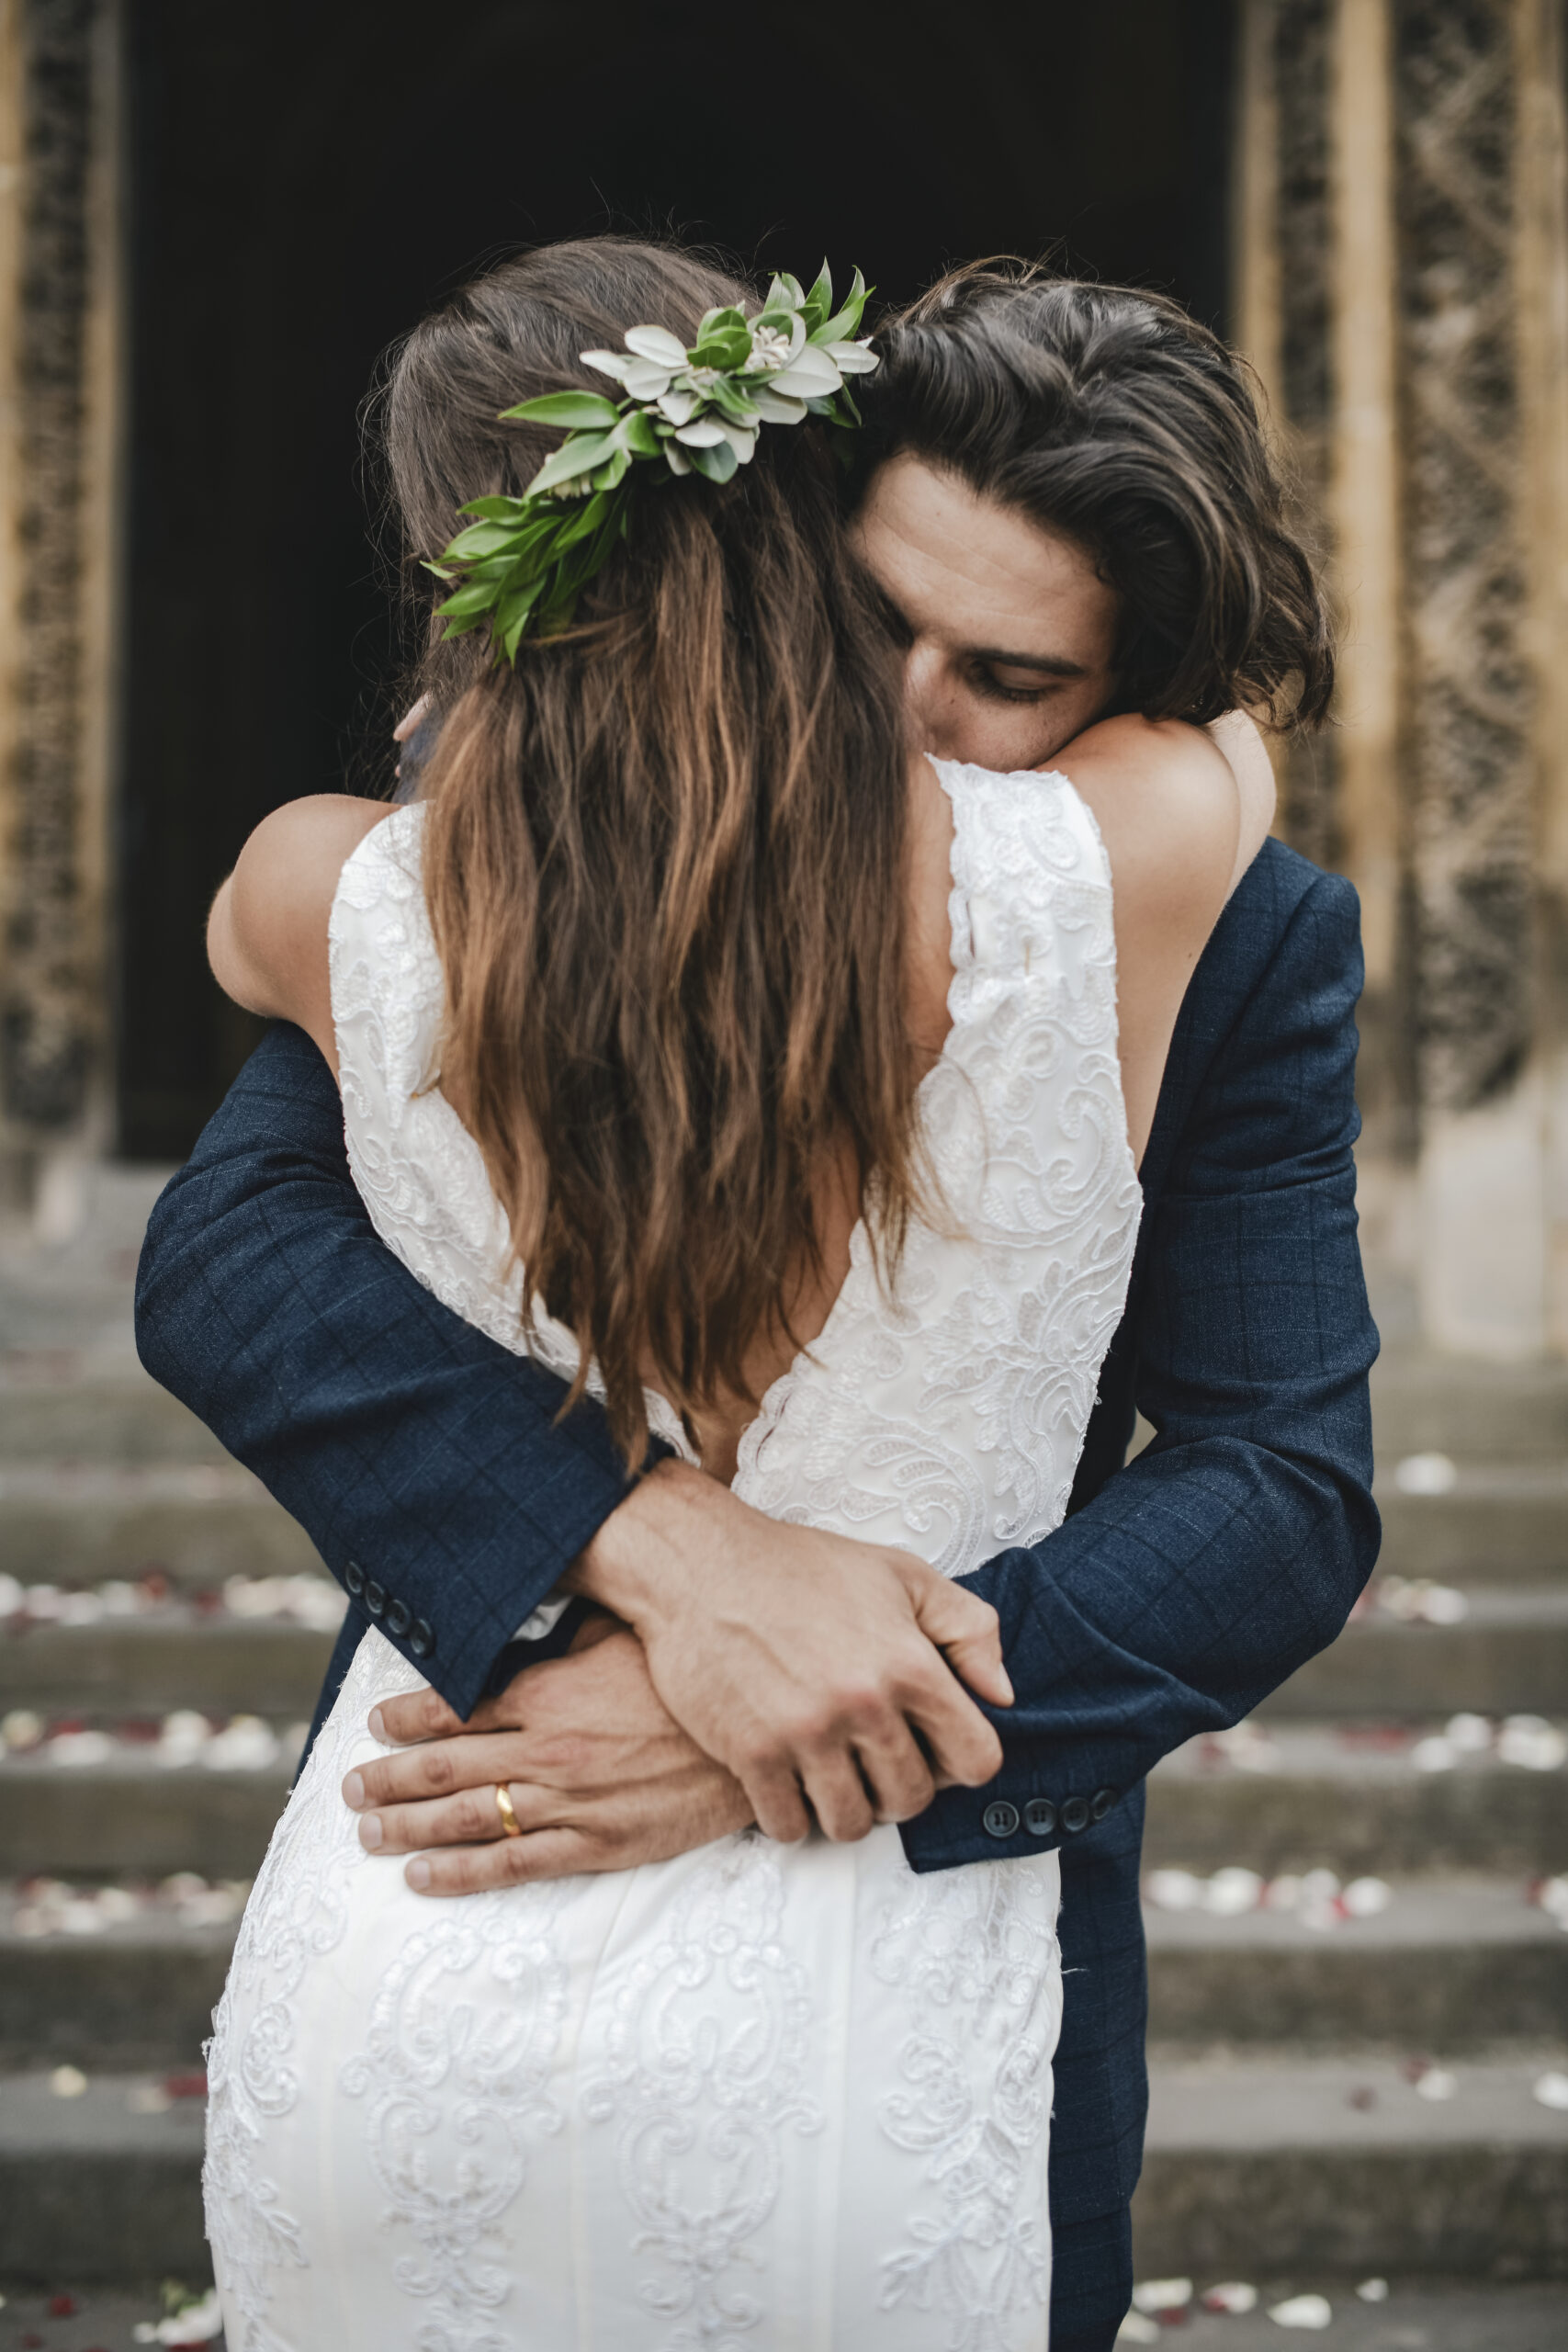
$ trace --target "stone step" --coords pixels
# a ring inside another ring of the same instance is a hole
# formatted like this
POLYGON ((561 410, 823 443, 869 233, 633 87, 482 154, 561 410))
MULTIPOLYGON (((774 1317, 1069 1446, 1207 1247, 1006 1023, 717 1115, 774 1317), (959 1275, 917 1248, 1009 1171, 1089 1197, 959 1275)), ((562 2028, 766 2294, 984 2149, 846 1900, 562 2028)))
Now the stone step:
POLYGON ((6 1758, 0 1765, 0 1874, 17 1879, 35 1875, 161 1877, 186 1869, 220 1881, 254 1876, 285 1800, 292 1770, 291 1757, 256 1769, 211 1769, 197 1761, 172 1770, 154 1761, 145 1745, 115 1742, 108 1760, 87 1767, 53 1762, 49 1747, 6 1758))
MULTIPOLYGON (((1554 2062, 1551 2054, 1478 2061, 1456 2067, 1453 2098, 1439 2105, 1423 2098, 1396 2064, 1371 2059, 1154 2061, 1148 2147, 1134 2214, 1140 2276, 1182 2273, 1255 2278, 1311 2269, 1343 2276, 1401 2270, 1503 2278, 1568 2276, 1568 2116, 1536 2102, 1531 2086, 1554 2062)), ((79 2097, 57 2097, 47 2071, 0 2078, 0 2275, 18 2281, 102 2280, 165 2270, 196 2274, 201 2262, 199 2099, 173 2098, 158 2075, 91 2075, 79 2097)))
POLYGON ((88 2282, 175 2275, 191 2280, 210 2278, 210 2261, 204 2241, 199 2182, 205 2101, 198 2098, 168 2098, 163 2077, 153 2074, 92 2076, 77 2098, 56 2097, 49 2071, 0 2078, 0 2276, 18 2283, 55 2286, 64 2278, 88 2282))
POLYGON ((245 1888, 243 1882, 228 1889, 112 1889, 131 1916, 105 1918, 102 1890, 78 1885, 64 1901, 47 1905, 49 1891, 0 1884, 0 2073, 68 2063, 88 2070, 197 2068, 225 1978, 245 1888), (52 1931, 34 1931, 48 1918, 52 1931))
MULTIPOLYGON (((217 1607, 196 1611, 173 1604, 83 1625, 15 1621, 0 1649, 0 1709, 25 1704, 46 1713, 116 1707, 124 1714, 197 1705, 216 1711, 310 1715, 331 1653, 333 1634, 280 1617, 259 1622, 217 1607)), ((1495 1715, 1548 1711, 1568 1692, 1568 1589, 1567 1586, 1522 1590, 1483 1585, 1464 1594, 1465 1619, 1453 1626, 1404 1622, 1373 1610, 1353 1621, 1340 1639, 1262 1703, 1260 1718, 1422 1717, 1467 1710, 1495 1715)), ((318 1576, 323 1611, 337 1589, 318 1576)))
POLYGON ((136 1464, 181 1463, 227 1464, 232 1460, 220 1442, 185 1406, 139 1369, 113 1377, 87 1381, 7 1377, 0 1367, 0 1465, 48 1462, 136 1464))
POLYGON ((1384 1528, 1379 1570, 1412 1577, 1437 1578, 1472 1587, 1482 1583, 1541 1584, 1568 1578, 1568 1471, 1561 1464, 1522 1464, 1460 1459, 1452 1489, 1440 1495, 1401 1492, 1393 1476, 1379 1475, 1373 1490, 1384 1528))
POLYGON ((245 1620, 222 1610, 205 1616, 171 1609, 82 1626, 39 1623, 0 1642, 0 1711, 24 1706, 44 1714, 111 1712, 127 1716, 194 1707, 226 1715, 242 1711, 292 1719, 311 1717, 333 1646, 333 1634, 282 1620, 245 1620))
MULTIPOLYGON (((165 2316, 166 2307, 159 2281, 151 2278, 139 2284, 87 2285, 78 2279, 51 2281, 49 2288, 21 2288, 15 2280, 0 2279, 6 2301, 0 2312, 0 2352, 97 2352, 108 2346, 130 2348, 137 2341, 136 2327, 152 2328, 165 2316), (62 2312, 62 2293, 72 2309, 62 2312)), ((199 2301, 211 2282, 210 2259, 191 2267, 182 2282, 189 2300, 199 2301)), ((225 2352, 222 2335, 209 2340, 208 2352, 225 2352)))
POLYGON ((1453 2069, 1453 2096, 1439 2103, 1423 2097, 1394 2061, 1342 2057, 1153 2058, 1147 2152, 1134 2210, 1137 2276, 1198 2275, 1249 2279, 1313 2270, 1351 2278, 1401 2271, 1503 2278, 1568 2277, 1568 2114, 1537 2102, 1531 2089, 1546 2072, 1562 2070, 1561 2049, 1525 2056, 1462 2062, 1453 2069))
MULTIPOLYGON (((1568 2028, 1568 1936, 1516 1881, 1479 1880, 1395 1883, 1384 1914, 1316 1928, 1296 1916, 1258 1909, 1236 1918, 1146 1906, 1151 1979, 1150 2034, 1166 2045, 1235 2043, 1342 2051, 1352 2044, 1447 2057, 1504 2043, 1545 2044, 1568 2028)), ((0 1886, 0 2071, 50 2060, 89 2068, 196 2064, 224 1978, 243 1890, 114 1890, 130 1916, 107 1917, 90 1886, 50 1902, 14 1886, 0 1886)))
MULTIPOLYGON (((1423 1770, 1415 1759, 1422 1747, 1414 1731, 1286 1722, 1191 1742, 1163 1761, 1150 1778, 1145 1861, 1207 1871, 1235 1863, 1272 1875, 1325 1866, 1344 1875, 1472 1871, 1550 1875, 1568 1861, 1567 1771, 1509 1764, 1498 1751, 1458 1755, 1452 1770, 1423 1770)), ((286 1792, 290 1769, 283 1759, 233 1770, 221 1755, 171 1770, 145 1740, 107 1736, 105 1750, 85 1757, 79 1742, 10 1752, 0 1762, 0 1876, 125 1874, 157 1876, 186 1868, 227 1880, 254 1873, 286 1792)), ((277 1724, 279 1740, 291 1757, 299 1727, 277 1724)))
MULTIPOLYGON (((1556 2352, 1568 2339, 1568 2287, 1552 2284, 1483 2287, 1451 2279, 1395 2280, 1385 2296, 1368 2301, 1358 2293, 1359 2280, 1314 2272, 1258 2281, 1258 2305, 1246 2316, 1192 2307, 1181 2322, 1181 2352, 1278 2352, 1290 2339, 1269 2315, 1272 2308, 1306 2291, 1319 2294, 1329 2303, 1332 2352, 1556 2352)), ((1121 2343, 1165 2341, 1165 2327, 1150 2320, 1147 2333, 1127 2331, 1121 2343)), ((1206 2276, 1196 2282, 1200 2295, 1215 2282, 1206 2276)))
POLYGON ((322 1570, 309 1538, 250 1473, 235 1463, 167 1463, 150 1465, 13 1463, 0 1464, 0 1562, 22 1583, 77 1584, 135 1577, 156 1568, 177 1586, 191 1589, 216 1585, 231 1575, 258 1577, 322 1570))
POLYGON ((1405 2052, 1455 2053, 1509 2041, 1546 2044, 1568 2030, 1568 1934, 1517 1880, 1478 1878, 1394 1883, 1386 1909, 1373 1917, 1345 1917, 1325 1904, 1315 1914, 1259 1908, 1231 1917, 1145 1905, 1150 1962, 1150 2035, 1162 2043, 1293 2044, 1303 2051, 1366 2044, 1405 2052))
POLYGON ((1461 1591, 1465 1615, 1451 1625, 1403 1620, 1379 1608, 1377 1596, 1393 1589, 1382 1577, 1374 1581, 1368 1608, 1353 1619, 1338 1640, 1273 1693, 1258 1712, 1268 1718, 1342 1716, 1393 1718, 1470 1711, 1495 1715, 1550 1712, 1568 1696, 1568 1583, 1524 1589, 1488 1584, 1461 1591))
POLYGON ((1440 1871, 1551 1874, 1568 1861, 1568 1770, 1530 1770, 1504 1761, 1495 1750, 1460 1757, 1453 1769, 1427 1771, 1415 1762, 1421 1743, 1408 1732, 1287 1721, 1242 1726, 1238 1734, 1191 1741, 1163 1760, 1149 1779, 1145 1863, 1209 1871, 1236 1863, 1269 1875, 1325 1866, 1348 1877, 1363 1871, 1390 1875, 1440 1871))
POLYGON ((1414 1349, 1390 1348, 1380 1357, 1371 1379, 1374 1437, 1380 1457, 1397 1458, 1428 1452, 1505 1460, 1561 1462, 1568 1453, 1568 1366, 1558 1364, 1510 1365, 1442 1357, 1414 1349))

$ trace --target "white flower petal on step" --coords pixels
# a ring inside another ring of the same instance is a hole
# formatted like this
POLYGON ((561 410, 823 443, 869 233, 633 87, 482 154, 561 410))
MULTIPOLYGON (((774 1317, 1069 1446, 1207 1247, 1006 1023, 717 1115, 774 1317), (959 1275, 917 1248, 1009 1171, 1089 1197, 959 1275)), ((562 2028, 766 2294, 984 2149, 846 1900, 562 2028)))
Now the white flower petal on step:
POLYGON ((1269 2316, 1277 2324, 1286 2328, 1312 2330, 1326 2329, 1333 2322, 1332 2307, 1324 2296, 1309 2293, 1293 2297, 1269 2308, 1269 2316))
POLYGON ((1258 1908, 1266 1883, 1258 1872, 1241 1866, 1228 1866, 1213 1873, 1202 1893, 1202 1907, 1213 1917, 1230 1917, 1242 1916, 1258 1908))
POLYGON ((1394 1475, 1395 1487, 1403 1494, 1423 1497, 1441 1497, 1452 1491, 1458 1480, 1457 1467, 1450 1456, 1440 1452, 1426 1452, 1406 1456, 1397 1464, 1394 1475))
POLYGON ((1159 2343, 1164 2332, 1156 2322, 1131 2310, 1123 2318, 1119 2328, 1116 2339, 1117 2345, 1127 2344, 1146 2345, 1159 2343))
POLYGON ((1457 2078, 1450 2071, 1434 2065, 1423 2072, 1416 2080, 1414 2086, 1418 2096, 1430 2102, 1442 2103, 1451 2099, 1456 2094, 1458 2087, 1457 2078))
POLYGON ((1150 1871, 1146 1883, 1147 1898, 1158 1908, 1174 1912, 1195 1909, 1202 1900, 1203 1883, 1192 1873, 1183 1870, 1164 1868, 1150 1871))
POLYGON ((1523 1714, 1506 1718, 1497 1739, 1497 1755, 1503 1763, 1521 1769, 1542 1771, 1558 1770, 1568 1758, 1568 1737, 1540 1716, 1523 1714))
POLYGON ((87 2076, 79 2069, 68 2064, 54 2067, 49 2078, 51 2093, 58 2098, 74 2098, 83 2096, 88 2088, 87 2076))
POLYGON ((1532 2098, 1540 2105, 1557 2111, 1568 2111, 1568 2075, 1558 2071, 1550 2071, 1538 2077, 1532 2086, 1532 2098))
POLYGON ((1172 2278, 1141 2282, 1134 2286, 1132 2301, 1134 2307, 1142 2313, 1150 2314, 1182 2309, 1192 2301, 1193 2283, 1190 2278, 1172 2278))
POLYGON ((1355 2291, 1359 2299, 1368 2303, 1381 2303, 1388 2299, 1390 2290, 1388 2281, 1381 2277, 1372 2277, 1359 2282, 1356 2287, 1355 2291))
POLYGON ((671 372, 685 368, 687 356, 685 348, 669 330, 656 325, 638 325, 627 330, 623 338, 628 350, 641 358, 654 363, 671 372))
POLYGON ((1468 1598, 1461 1589, 1433 1583, 1425 1597, 1421 1612, 1424 1622, 1437 1625, 1452 1625, 1464 1622, 1471 1611, 1468 1598))
POLYGON ((1255 2309, 1258 2301, 1258 2293, 1256 2287, 1247 2282, 1229 2281, 1220 2283, 1204 2292, 1200 2300, 1202 2309, 1229 2315, 1242 2315, 1255 2309))
POLYGON ((1495 1728, 1488 1718, 1477 1713, 1466 1712, 1456 1714, 1448 1721, 1442 1736, 1462 1754, 1484 1753, 1492 1747, 1495 1728))
POLYGON ((107 1735, 96 1729, 61 1734, 48 1744, 45 1751, 52 1764, 63 1768, 95 1768, 109 1762, 114 1753, 114 1743, 107 1735))
POLYGON ((1458 1751, 1448 1739, 1437 1736, 1428 1736, 1417 1742, 1412 1752, 1411 1760, 1415 1770, 1425 1774, 1453 1770, 1460 1760, 1458 1751))
POLYGON ((1392 1900, 1392 1892, 1386 1883, 1376 1877, 1365 1876, 1354 1880, 1344 1887, 1340 1900, 1348 1915, 1354 1918, 1364 1918, 1377 1916, 1386 1909, 1392 1900))

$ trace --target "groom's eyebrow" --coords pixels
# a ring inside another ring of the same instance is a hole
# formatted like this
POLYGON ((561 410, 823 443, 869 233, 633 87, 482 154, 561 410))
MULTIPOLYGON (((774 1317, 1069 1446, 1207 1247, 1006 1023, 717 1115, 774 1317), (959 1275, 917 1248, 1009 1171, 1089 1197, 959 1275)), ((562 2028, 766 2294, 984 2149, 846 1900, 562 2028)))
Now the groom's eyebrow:
POLYGON ((1080 678, 1089 674, 1088 667, 1066 657, 1035 654, 988 647, 974 647, 969 649, 972 658, 1001 666, 1024 669, 1061 678, 1080 678))

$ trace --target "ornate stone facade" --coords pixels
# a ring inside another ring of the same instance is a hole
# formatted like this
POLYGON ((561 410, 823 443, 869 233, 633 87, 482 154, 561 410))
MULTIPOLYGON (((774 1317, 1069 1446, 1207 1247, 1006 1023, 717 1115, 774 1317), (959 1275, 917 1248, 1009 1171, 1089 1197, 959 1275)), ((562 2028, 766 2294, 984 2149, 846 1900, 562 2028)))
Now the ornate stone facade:
POLYGON ((0 1123, 10 1146, 52 1143, 81 1126, 105 1024, 102 920, 85 872, 90 859, 84 838, 84 757, 90 722, 84 688, 87 536, 88 331, 94 294, 90 220, 103 0, 27 0, 16 9, 11 62, 20 109, 10 345, 9 552, 11 579, 8 772, 5 781, 4 929, 0 966, 0 1123))
POLYGON ((1514 249, 1517 119, 1510 0, 1403 0, 1394 12, 1393 56, 1397 147, 1398 303, 1404 477, 1410 956, 1415 980, 1412 1008, 1422 1103, 1463 1111, 1488 1101, 1520 1075, 1533 1035, 1531 681, 1524 639, 1526 583, 1514 249))
MULTIPOLYGON (((1278 0, 1271 10, 1267 42, 1268 63, 1276 94, 1277 179, 1274 200, 1278 250, 1278 346, 1273 371, 1278 414, 1288 430, 1311 536, 1327 552, 1333 402, 1331 356, 1331 0, 1278 0)), ((1284 821, 1295 844, 1321 864, 1337 861, 1335 744, 1331 735, 1294 741, 1287 750, 1281 779, 1284 821)))

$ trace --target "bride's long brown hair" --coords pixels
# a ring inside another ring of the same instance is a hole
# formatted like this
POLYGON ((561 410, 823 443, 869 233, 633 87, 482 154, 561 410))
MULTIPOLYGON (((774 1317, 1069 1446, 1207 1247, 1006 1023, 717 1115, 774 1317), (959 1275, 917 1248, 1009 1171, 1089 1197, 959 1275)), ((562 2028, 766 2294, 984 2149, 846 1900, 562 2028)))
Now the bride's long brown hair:
MULTIPOLYGON (((568 1325, 604 1376, 613 1430, 634 1463, 646 1442, 642 1381, 652 1379, 688 1420, 747 1388, 747 1355, 768 1332, 788 1332, 789 1298, 820 1261, 819 1191, 828 1168, 845 1164, 875 1205, 874 1236, 890 1272, 919 1192, 905 984, 907 780, 897 662, 877 604, 844 543, 832 457, 812 424, 764 428, 754 459, 723 488, 701 479, 639 481, 630 537, 584 594, 572 629, 498 667, 482 635, 446 642, 433 621, 419 681, 442 719, 425 784, 424 888, 447 986, 442 1076, 478 1140, 525 1273, 529 1301, 568 1325)), ((455 533, 463 501, 525 488, 558 435, 497 418, 519 400, 603 381, 578 356, 653 322, 693 342, 705 310, 753 298, 731 278, 688 251, 627 240, 594 239, 548 246, 491 270, 424 321, 392 356, 380 405, 386 456, 412 581, 455 533)))

